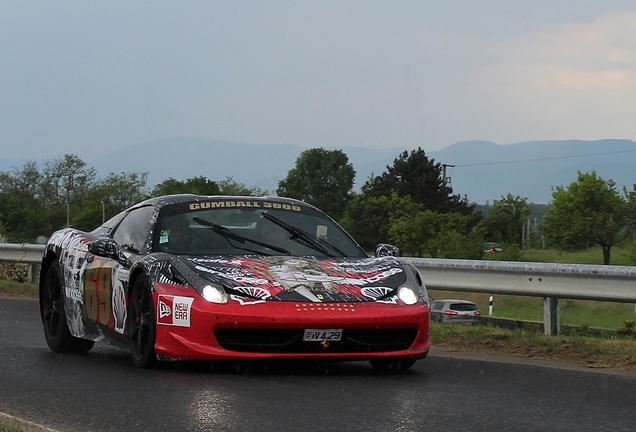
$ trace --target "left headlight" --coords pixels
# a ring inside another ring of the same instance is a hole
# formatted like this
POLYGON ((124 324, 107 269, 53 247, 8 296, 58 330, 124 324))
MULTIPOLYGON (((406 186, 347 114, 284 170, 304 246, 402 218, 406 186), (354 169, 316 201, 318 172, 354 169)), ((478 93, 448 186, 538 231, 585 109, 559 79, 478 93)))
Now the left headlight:
POLYGON ((421 301, 426 304, 429 304, 427 289, 423 281, 417 268, 409 264, 406 266, 407 272, 407 281, 398 289, 397 294, 401 301, 408 305, 412 305, 421 301))
POLYGON ((415 290, 411 288, 406 286, 401 286, 398 290, 397 294, 401 301, 408 305, 412 305, 417 303, 419 299, 419 295, 415 290))

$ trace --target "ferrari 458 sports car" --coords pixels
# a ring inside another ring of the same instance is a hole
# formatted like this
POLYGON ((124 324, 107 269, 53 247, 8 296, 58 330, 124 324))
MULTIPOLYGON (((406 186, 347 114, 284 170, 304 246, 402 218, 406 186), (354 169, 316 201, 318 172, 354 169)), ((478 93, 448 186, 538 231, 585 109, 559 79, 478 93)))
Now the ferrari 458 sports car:
POLYGON ((89 233, 68 228, 55 232, 47 243, 41 267, 40 310, 46 342, 54 352, 85 352, 103 338, 130 348, 135 366, 151 367, 159 361, 184 360, 304 359, 367 360, 380 370, 404 370, 426 356, 430 347, 428 294, 417 269, 395 257, 397 248, 381 244, 373 259, 331 218, 311 205, 295 200, 277 197, 249 197, 174 195, 149 199, 126 210, 89 233))

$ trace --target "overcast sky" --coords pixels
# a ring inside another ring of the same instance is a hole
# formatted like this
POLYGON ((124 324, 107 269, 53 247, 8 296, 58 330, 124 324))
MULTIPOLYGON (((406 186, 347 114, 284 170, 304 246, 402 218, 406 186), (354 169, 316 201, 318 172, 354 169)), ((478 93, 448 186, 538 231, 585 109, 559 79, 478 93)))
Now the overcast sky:
POLYGON ((307 147, 419 147, 431 152, 463 140, 489 140, 503 145, 530 140, 627 138, 636 140, 636 4, 633 0, 431 1, 282 1, 58 1, 0 0, 0 158, 54 158, 70 152, 84 158, 138 142, 173 137, 188 137, 258 144, 285 143, 307 147))

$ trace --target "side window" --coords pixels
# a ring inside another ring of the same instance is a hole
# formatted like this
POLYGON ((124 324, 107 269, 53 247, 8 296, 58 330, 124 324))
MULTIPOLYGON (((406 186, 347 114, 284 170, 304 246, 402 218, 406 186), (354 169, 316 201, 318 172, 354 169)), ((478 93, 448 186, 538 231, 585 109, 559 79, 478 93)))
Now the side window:
POLYGON ((148 233, 150 219, 154 210, 153 206, 144 206, 131 211, 123 219, 114 231, 113 239, 124 249, 134 253, 139 254, 143 249, 148 233))
POLYGON ((431 306, 431 310, 438 310, 442 309, 443 305, 443 303, 437 302, 433 302, 431 306))

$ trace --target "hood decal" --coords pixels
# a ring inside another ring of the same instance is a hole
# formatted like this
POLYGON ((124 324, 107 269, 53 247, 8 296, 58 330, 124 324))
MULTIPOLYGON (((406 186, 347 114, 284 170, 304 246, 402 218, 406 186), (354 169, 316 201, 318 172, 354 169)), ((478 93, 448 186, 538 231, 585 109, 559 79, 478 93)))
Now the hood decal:
POLYGON ((238 256, 225 258, 213 257, 182 257, 200 276, 232 290, 244 293, 246 297, 231 294, 231 298, 245 304, 259 303, 265 301, 280 301, 321 302, 373 301, 391 292, 406 281, 403 264, 393 257, 371 258, 318 259, 314 257, 289 257, 285 256, 253 257, 238 256))

